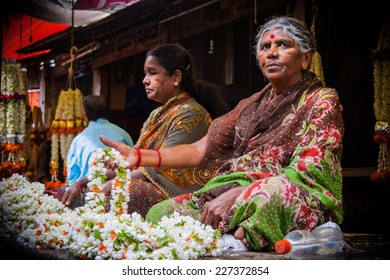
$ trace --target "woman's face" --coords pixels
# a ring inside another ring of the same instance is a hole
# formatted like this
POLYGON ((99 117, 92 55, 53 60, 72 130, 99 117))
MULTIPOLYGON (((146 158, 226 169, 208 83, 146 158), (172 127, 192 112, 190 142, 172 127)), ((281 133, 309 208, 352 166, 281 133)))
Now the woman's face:
POLYGON ((148 56, 145 61, 144 66, 144 70, 145 76, 143 81, 148 99, 153 100, 160 103, 163 103, 175 95, 178 88, 174 86, 175 79, 175 75, 171 76, 167 76, 166 69, 159 64, 157 59, 153 56, 148 56))
POLYGON ((302 69, 307 68, 311 58, 311 53, 302 54, 299 48, 293 40, 285 33, 279 30, 272 30, 264 33, 263 37, 259 43, 260 45, 258 55, 259 66, 263 74, 271 83, 275 88, 275 86, 280 89, 285 89, 302 79, 302 69))

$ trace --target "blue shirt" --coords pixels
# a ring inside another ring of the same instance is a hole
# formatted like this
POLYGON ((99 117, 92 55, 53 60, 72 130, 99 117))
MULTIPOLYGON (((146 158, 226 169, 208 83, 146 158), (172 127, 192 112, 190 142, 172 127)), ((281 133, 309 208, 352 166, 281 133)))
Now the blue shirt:
POLYGON ((111 123, 106 119, 99 118, 98 120, 89 122, 88 126, 72 140, 70 147, 67 154, 67 161, 66 159, 67 168, 68 184, 72 185, 79 179, 88 175, 89 167, 89 161, 92 154, 97 148, 102 148, 107 147, 100 141, 99 136, 103 135, 109 139, 124 143, 130 146, 134 145, 133 141, 129 134, 123 129, 116 125, 111 123))

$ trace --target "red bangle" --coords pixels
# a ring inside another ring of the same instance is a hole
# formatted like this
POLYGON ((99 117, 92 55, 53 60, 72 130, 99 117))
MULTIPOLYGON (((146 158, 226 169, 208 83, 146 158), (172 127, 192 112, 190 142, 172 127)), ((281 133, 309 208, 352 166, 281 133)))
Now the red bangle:
POLYGON ((161 152, 157 149, 153 149, 157 152, 158 158, 158 163, 157 167, 152 168, 155 170, 158 170, 160 168, 161 164, 161 152))
POLYGON ((137 162, 135 166, 133 166, 133 169, 138 169, 141 163, 141 152, 139 148, 134 148, 137 154, 137 162))

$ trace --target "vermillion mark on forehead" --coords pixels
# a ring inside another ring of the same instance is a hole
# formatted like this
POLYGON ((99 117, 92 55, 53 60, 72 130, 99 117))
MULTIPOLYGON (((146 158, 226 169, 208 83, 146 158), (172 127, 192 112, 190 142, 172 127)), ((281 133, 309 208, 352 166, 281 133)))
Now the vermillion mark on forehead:
POLYGON ((275 37, 274 33, 273 35, 272 33, 270 36, 270 39, 274 39, 275 37))

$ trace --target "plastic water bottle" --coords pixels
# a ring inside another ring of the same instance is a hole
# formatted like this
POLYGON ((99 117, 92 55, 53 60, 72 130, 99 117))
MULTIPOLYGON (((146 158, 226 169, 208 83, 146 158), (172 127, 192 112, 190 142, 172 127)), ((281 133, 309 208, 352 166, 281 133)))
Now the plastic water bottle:
POLYGON ((347 245, 343 238, 343 234, 340 228, 337 224, 330 222, 322 225, 312 230, 313 236, 318 240, 321 245, 319 249, 316 254, 322 255, 330 255, 334 254, 343 250, 343 248, 347 245))
POLYGON ((336 223, 329 222, 318 227, 311 231, 299 230, 295 230, 288 233, 283 240, 280 240, 275 243, 275 251, 280 254, 284 254, 288 257, 294 259, 299 259, 316 254, 321 255, 331 255, 336 253, 342 251, 346 244, 343 238, 343 234, 340 228, 336 223))

